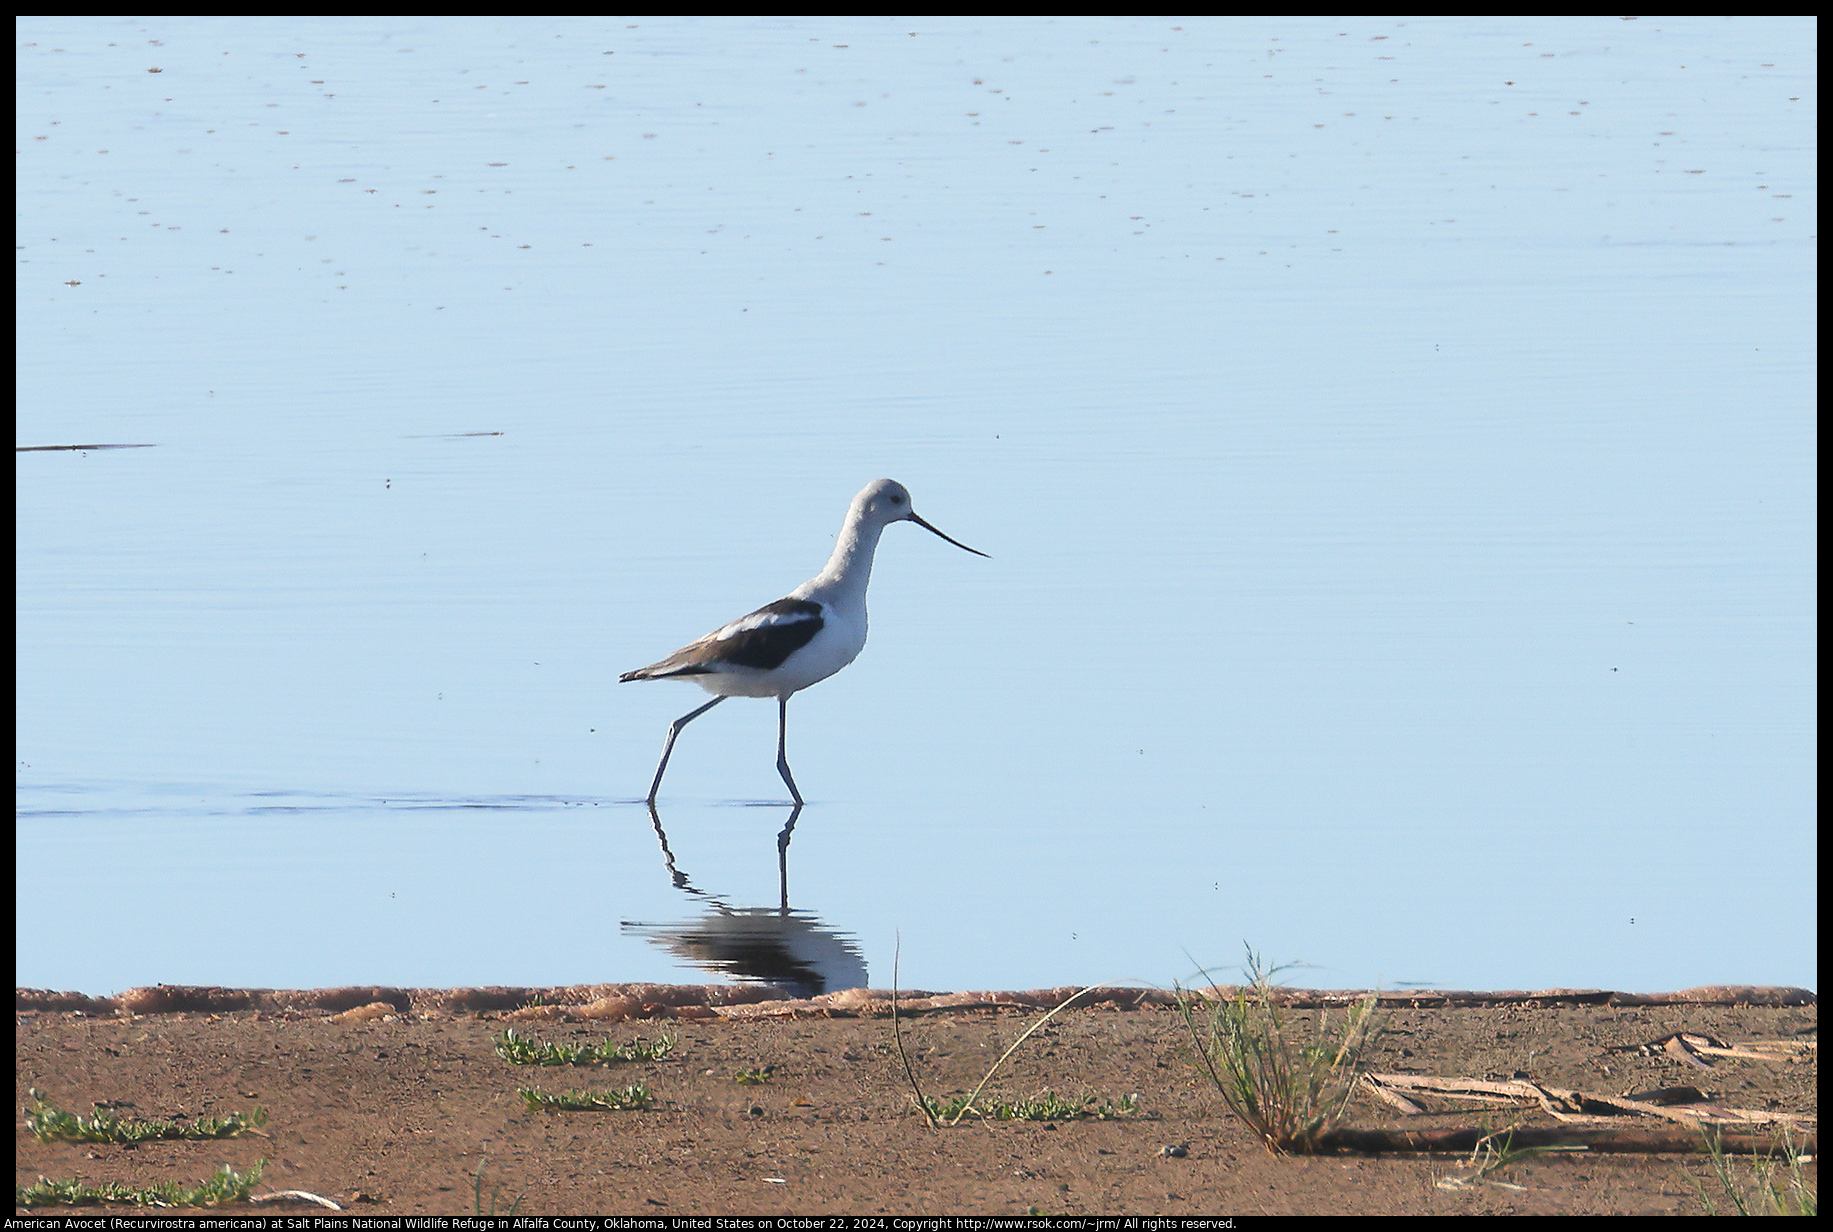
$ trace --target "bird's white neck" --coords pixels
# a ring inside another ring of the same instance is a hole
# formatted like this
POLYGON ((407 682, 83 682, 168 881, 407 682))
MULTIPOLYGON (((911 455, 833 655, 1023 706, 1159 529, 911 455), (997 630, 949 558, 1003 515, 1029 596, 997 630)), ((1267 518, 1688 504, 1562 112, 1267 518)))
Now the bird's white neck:
POLYGON ((792 597, 816 599, 843 608, 863 608, 875 553, 884 524, 860 516, 858 510, 850 510, 829 561, 820 573, 793 593, 792 597))

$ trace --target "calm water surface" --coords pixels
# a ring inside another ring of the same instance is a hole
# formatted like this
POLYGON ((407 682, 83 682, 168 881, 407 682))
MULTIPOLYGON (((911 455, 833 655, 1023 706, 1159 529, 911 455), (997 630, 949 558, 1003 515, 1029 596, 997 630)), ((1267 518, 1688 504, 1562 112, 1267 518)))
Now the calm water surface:
POLYGON ((1809 19, 1115 21, 128 19, 46 17, 18 24, 18 445, 151 444, 18 454, 17 981, 100 993, 157 981, 259 985, 527 983, 766 976, 806 989, 888 983, 898 935, 904 985, 949 988, 1169 980, 1237 962, 1245 939, 1313 985, 1676 987, 1711 982, 1817 983, 1814 775, 1815 24, 1809 19), (800 583, 824 562, 851 494, 881 474, 908 484, 921 514, 992 560, 893 526, 874 571, 872 643, 853 667, 792 702, 789 755, 810 806, 792 820, 774 769, 775 707, 735 702, 687 729, 654 818, 641 803, 666 726, 702 694, 615 678, 800 583))

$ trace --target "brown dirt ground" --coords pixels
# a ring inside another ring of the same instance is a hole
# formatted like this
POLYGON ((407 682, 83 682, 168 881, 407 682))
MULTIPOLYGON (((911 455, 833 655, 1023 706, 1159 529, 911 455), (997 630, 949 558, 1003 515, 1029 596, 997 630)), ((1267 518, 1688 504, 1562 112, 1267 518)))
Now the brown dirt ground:
MULTIPOLYGON (((25 1111, 33 1087, 59 1108, 86 1113, 96 1101, 131 1101, 133 1116, 204 1115, 266 1107, 266 1128, 232 1140, 115 1145, 40 1143, 18 1129, 15 1173, 22 1186, 40 1177, 194 1183, 222 1165, 270 1160, 260 1191, 303 1188, 368 1214, 472 1214, 479 1164, 502 1209, 520 1196, 520 1214, 869 1214, 1699 1214, 1698 1184, 1717 1192, 1706 1162, 1688 1156, 1587 1153, 1525 1160, 1499 1174, 1512 1185, 1446 1190, 1434 1182, 1467 1171, 1459 1158, 1417 1156, 1274 1158, 1256 1144, 1194 1072, 1180 1015, 1159 1007, 1123 1012, 1109 1007, 1066 1011, 1026 1043, 988 1089, 1012 1097, 1050 1089, 1140 1098, 1140 1113, 1126 1119, 1048 1123, 976 1122, 934 1132, 914 1110, 887 1019, 853 1017, 653 1022, 506 1021, 500 1013, 405 1012, 358 1022, 315 1011, 95 1015, 37 1010, 16 1015, 16 1102, 25 1111), (601 1068, 513 1068, 494 1054, 492 1037, 507 1025, 556 1043, 674 1034, 679 1046, 666 1060, 601 1068), (597 1114, 525 1111, 518 1087, 622 1086, 639 1081, 656 1095, 653 1111, 597 1114), (774 1066, 766 1085, 738 1085, 733 1075, 774 1066), (1167 1144, 1188 1144, 1186 1158, 1161 1156, 1167 1144)), ((1682 1030, 1732 1041, 1816 1037, 1816 1006, 1528 1005, 1390 1010, 1374 1070, 1537 1081, 1609 1094, 1693 1084, 1728 1106, 1816 1113, 1817 1064, 1719 1059, 1709 1073, 1637 1047, 1682 1030)), ((969 1090, 1038 1011, 976 1009, 905 1020, 905 1042, 931 1095, 969 1090)), ((1489 1111, 1406 1118, 1359 1095, 1351 1121, 1362 1126, 1551 1124, 1547 1115, 1489 1111)))

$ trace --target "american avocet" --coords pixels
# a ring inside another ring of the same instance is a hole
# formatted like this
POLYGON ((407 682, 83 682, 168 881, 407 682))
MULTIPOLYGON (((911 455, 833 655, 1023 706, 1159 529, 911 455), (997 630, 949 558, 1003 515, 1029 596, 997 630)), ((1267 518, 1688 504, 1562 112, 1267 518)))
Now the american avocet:
POLYGON ((866 592, 877 544, 884 527, 896 521, 912 521, 963 550, 986 556, 946 535, 913 512, 908 491, 896 482, 880 478, 854 497, 833 553, 824 570, 789 595, 741 617, 658 662, 621 675, 620 682, 656 679, 687 679, 717 696, 671 724, 646 802, 653 805, 677 736, 687 724, 730 696, 775 697, 779 702, 779 737, 777 767, 796 804, 803 803, 786 759, 786 707, 789 696, 838 672, 857 657, 867 640, 866 592))

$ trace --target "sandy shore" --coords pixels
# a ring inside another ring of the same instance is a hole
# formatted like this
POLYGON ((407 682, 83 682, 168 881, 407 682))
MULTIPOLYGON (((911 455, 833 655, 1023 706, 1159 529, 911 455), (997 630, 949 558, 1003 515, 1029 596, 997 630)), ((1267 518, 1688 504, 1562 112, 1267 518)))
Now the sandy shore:
MULTIPOLYGON (((1105 1120, 977 1121, 933 1131, 913 1108, 882 994, 794 1003, 746 992, 625 985, 579 990, 503 990, 323 990, 307 993, 153 989, 108 999, 18 991, 15 1099, 27 1111, 32 1087, 58 1107, 86 1114, 99 1101, 144 1118, 267 1109, 266 1125, 234 1139, 122 1145, 43 1143, 18 1130, 16 1178, 197 1182, 220 1166, 269 1162, 258 1191, 300 1188, 369 1214, 472 1214, 478 1168, 501 1208, 520 1197, 520 1214, 939 1214, 952 1213, 1225 1214, 1700 1213, 1696 1182, 1718 1192, 1706 1162, 1693 1156, 1587 1152, 1524 1160, 1496 1177, 1512 1186, 1441 1187, 1440 1181, 1470 1172, 1456 1157, 1408 1154, 1273 1158, 1230 1118, 1192 1063, 1183 1019, 1147 989, 1103 992, 1097 1005, 1065 1011, 1025 1043, 987 1089, 1008 1099, 1048 1090, 1116 1102, 1136 1094, 1138 1112, 1105 1120), (560 1044, 674 1035, 676 1048, 662 1060, 591 1068, 512 1067, 495 1054, 493 1039, 506 1028, 560 1044), (649 1111, 593 1113, 529 1112, 517 1090, 635 1084, 654 1094, 649 1111)), ((1521 1081, 1616 1096, 1690 1086, 1719 1106, 1812 1118, 1817 1111, 1816 998, 1800 990, 1714 990, 1649 998, 1602 992, 1419 994, 1391 998, 1371 1069, 1399 1074, 1521 1081), (1790 1040, 1793 1052, 1770 1059, 1704 1054, 1667 1042, 1680 1033, 1726 1045, 1790 1040)), ((913 996, 903 1033, 919 1079, 932 1096, 969 1090, 1054 993, 913 996)), ((1358 1095, 1351 1122, 1367 1128, 1558 1123, 1541 1107, 1471 1109, 1415 1115, 1358 1095)))

